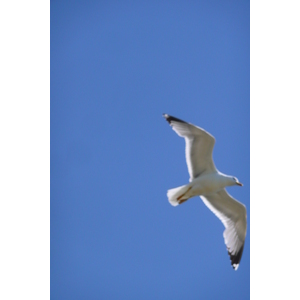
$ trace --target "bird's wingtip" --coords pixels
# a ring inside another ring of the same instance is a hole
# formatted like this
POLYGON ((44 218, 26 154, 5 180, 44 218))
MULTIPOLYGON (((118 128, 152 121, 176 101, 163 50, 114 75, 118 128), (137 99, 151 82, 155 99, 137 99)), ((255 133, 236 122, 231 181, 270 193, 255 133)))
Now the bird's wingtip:
POLYGON ((163 116, 169 124, 171 124, 172 116, 171 116, 167 114, 163 113, 163 116))
POLYGON ((163 114, 163 117, 171 124, 172 121, 177 122, 184 123, 188 123, 182 120, 167 114, 163 114))
POLYGON ((231 264, 234 270, 237 270, 239 266, 243 251, 244 247, 244 244, 239 251, 235 254, 231 253, 229 250, 230 249, 226 249, 228 250, 229 257, 230 255, 231 264))

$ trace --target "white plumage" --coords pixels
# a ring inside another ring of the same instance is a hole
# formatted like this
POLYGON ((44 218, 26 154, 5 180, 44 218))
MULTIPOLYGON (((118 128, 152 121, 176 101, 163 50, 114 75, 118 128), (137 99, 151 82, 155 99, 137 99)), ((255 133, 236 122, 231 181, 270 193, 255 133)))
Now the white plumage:
POLYGON ((244 205, 230 196, 225 189, 226 186, 243 185, 234 177, 223 174, 216 169, 212 157, 212 153, 215 142, 215 138, 203 129, 174 117, 164 114, 165 119, 167 120, 175 132, 181 137, 185 138, 186 146, 185 152, 187 165, 190 178, 190 183, 173 189, 168 190, 167 195, 171 205, 176 206, 186 201, 190 198, 199 195, 205 204, 221 221, 226 228, 223 234, 224 238, 233 268, 237 271, 242 255, 246 233, 246 209, 244 205))

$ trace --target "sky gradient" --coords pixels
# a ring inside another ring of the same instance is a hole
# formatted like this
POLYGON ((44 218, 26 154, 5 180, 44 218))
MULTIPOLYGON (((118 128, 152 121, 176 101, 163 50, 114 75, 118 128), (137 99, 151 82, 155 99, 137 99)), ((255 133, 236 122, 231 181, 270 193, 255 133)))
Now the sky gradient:
POLYGON ((250 1, 166 1, 162 3, 154 1, 125 1, 51 1, 51 107, 51 299, 221 299, 250 299, 250 148, 250 1), (166 196, 167 190, 187 183, 189 179, 184 153, 184 140, 177 136, 162 116, 163 112, 197 125, 210 132, 216 139, 213 157, 218 171, 238 177, 244 187, 228 187, 227 192, 247 206, 248 227, 243 256, 238 271, 232 269, 223 238, 223 225, 196 196, 179 207, 171 207, 166 196))

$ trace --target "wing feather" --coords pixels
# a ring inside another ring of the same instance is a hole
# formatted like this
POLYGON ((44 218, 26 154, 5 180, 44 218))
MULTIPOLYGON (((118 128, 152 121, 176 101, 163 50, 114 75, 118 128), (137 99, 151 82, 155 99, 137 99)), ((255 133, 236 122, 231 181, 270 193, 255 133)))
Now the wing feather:
POLYGON ((246 209, 244 205, 233 198, 227 193, 225 189, 223 189, 218 192, 208 195, 200 196, 203 201, 208 208, 219 218, 225 227, 223 235, 228 252, 233 268, 237 270, 242 256, 246 234, 246 209))
POLYGON ((203 129, 194 125, 179 119, 166 114, 162 116, 164 116, 171 126, 174 131, 181 137, 185 138, 186 146, 185 151, 188 170, 190 177, 190 181, 204 173, 208 173, 215 172, 216 170, 212 157, 212 153, 215 142, 215 138, 210 134, 203 129))

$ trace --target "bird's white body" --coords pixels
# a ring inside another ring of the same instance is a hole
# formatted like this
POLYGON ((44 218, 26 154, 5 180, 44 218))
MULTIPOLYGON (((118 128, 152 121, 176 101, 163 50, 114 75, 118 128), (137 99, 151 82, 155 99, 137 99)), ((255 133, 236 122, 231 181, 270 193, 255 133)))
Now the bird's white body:
POLYGON ((190 182, 186 185, 176 188, 169 190, 167 194, 169 201, 173 206, 177 206, 186 200, 195 196, 208 195, 218 192, 222 189, 226 187, 226 186, 235 185, 235 182, 232 181, 232 177, 228 176, 217 171, 213 173, 207 174, 197 177, 190 182), (179 201, 176 199, 180 198, 179 201))
POLYGON ((230 196, 225 189, 226 186, 242 185, 235 177, 226 175, 217 170, 212 159, 212 153, 215 141, 214 137, 203 129, 171 116, 164 114, 164 116, 170 124, 175 132, 181 137, 185 138, 186 146, 186 158, 189 174, 190 172, 190 183, 173 189, 168 190, 167 195, 171 205, 176 206, 195 196, 200 196, 205 204, 221 221, 225 225, 225 230, 223 234, 233 268, 237 270, 242 255, 246 233, 246 209, 244 205, 230 196))
POLYGON ((213 193, 215 193, 219 191, 227 186, 231 186, 236 184, 232 182, 231 177, 230 177, 219 172, 209 174, 205 174, 201 176, 196 178, 190 183, 192 187, 191 192, 192 198, 193 196, 202 195, 209 195, 213 193))

